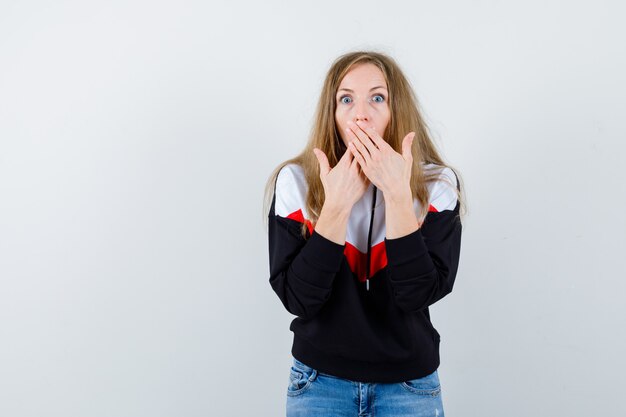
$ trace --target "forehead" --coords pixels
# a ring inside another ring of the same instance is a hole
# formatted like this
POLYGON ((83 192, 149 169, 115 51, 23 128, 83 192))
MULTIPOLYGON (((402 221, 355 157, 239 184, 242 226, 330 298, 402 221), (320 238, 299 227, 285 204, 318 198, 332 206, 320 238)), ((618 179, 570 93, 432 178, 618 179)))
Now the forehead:
POLYGON ((357 89, 360 87, 365 88, 369 88, 373 86, 387 86, 383 73, 376 65, 369 63, 363 63, 352 66, 341 81, 339 88, 357 89))

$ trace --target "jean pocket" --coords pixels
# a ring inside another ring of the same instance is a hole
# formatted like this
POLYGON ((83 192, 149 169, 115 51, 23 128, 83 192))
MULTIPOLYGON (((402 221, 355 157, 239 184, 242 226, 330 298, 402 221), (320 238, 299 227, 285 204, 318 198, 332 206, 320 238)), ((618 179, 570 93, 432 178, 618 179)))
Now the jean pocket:
POLYGON ((424 377, 410 380, 402 382, 400 385, 408 391, 415 394, 435 397, 440 395, 441 389, 440 383, 437 371, 434 371, 433 373, 424 377))
POLYGON ((293 358, 293 363, 290 370, 289 383, 287 390, 287 394, 290 396, 294 396, 299 395, 307 391, 311 387, 317 376, 317 370, 314 369, 293 358))

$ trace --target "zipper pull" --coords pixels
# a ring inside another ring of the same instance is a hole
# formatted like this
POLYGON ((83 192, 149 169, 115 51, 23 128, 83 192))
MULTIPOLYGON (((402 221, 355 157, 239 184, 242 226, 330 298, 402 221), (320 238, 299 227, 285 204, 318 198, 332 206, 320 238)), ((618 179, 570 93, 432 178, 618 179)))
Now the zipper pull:
POLYGON ((366 290, 369 291, 369 279, 367 279, 366 282, 366 290))

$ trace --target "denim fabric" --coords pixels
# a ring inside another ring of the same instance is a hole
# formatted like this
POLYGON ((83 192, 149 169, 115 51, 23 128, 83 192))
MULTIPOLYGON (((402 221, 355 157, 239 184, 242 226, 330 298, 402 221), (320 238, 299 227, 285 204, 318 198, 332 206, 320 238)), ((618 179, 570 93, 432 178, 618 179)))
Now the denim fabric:
POLYGON ((322 373, 293 358, 287 391, 286 412, 287 417, 319 417, 338 416, 363 417, 444 416, 440 383, 437 371, 425 377, 397 383, 366 383, 345 379, 322 373))

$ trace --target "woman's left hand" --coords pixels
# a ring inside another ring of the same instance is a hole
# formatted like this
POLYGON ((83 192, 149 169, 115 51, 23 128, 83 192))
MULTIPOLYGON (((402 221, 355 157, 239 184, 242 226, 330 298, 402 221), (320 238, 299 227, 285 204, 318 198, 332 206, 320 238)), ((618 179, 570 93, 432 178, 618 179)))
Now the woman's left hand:
POLYGON ((372 126, 362 121, 355 123, 349 121, 346 131, 350 141, 349 148, 357 160, 364 173, 375 186, 382 191, 387 198, 403 197, 410 188, 410 180, 413 161, 411 149, 415 133, 411 132, 404 137, 402 144, 402 154, 397 153, 376 131, 372 126))

